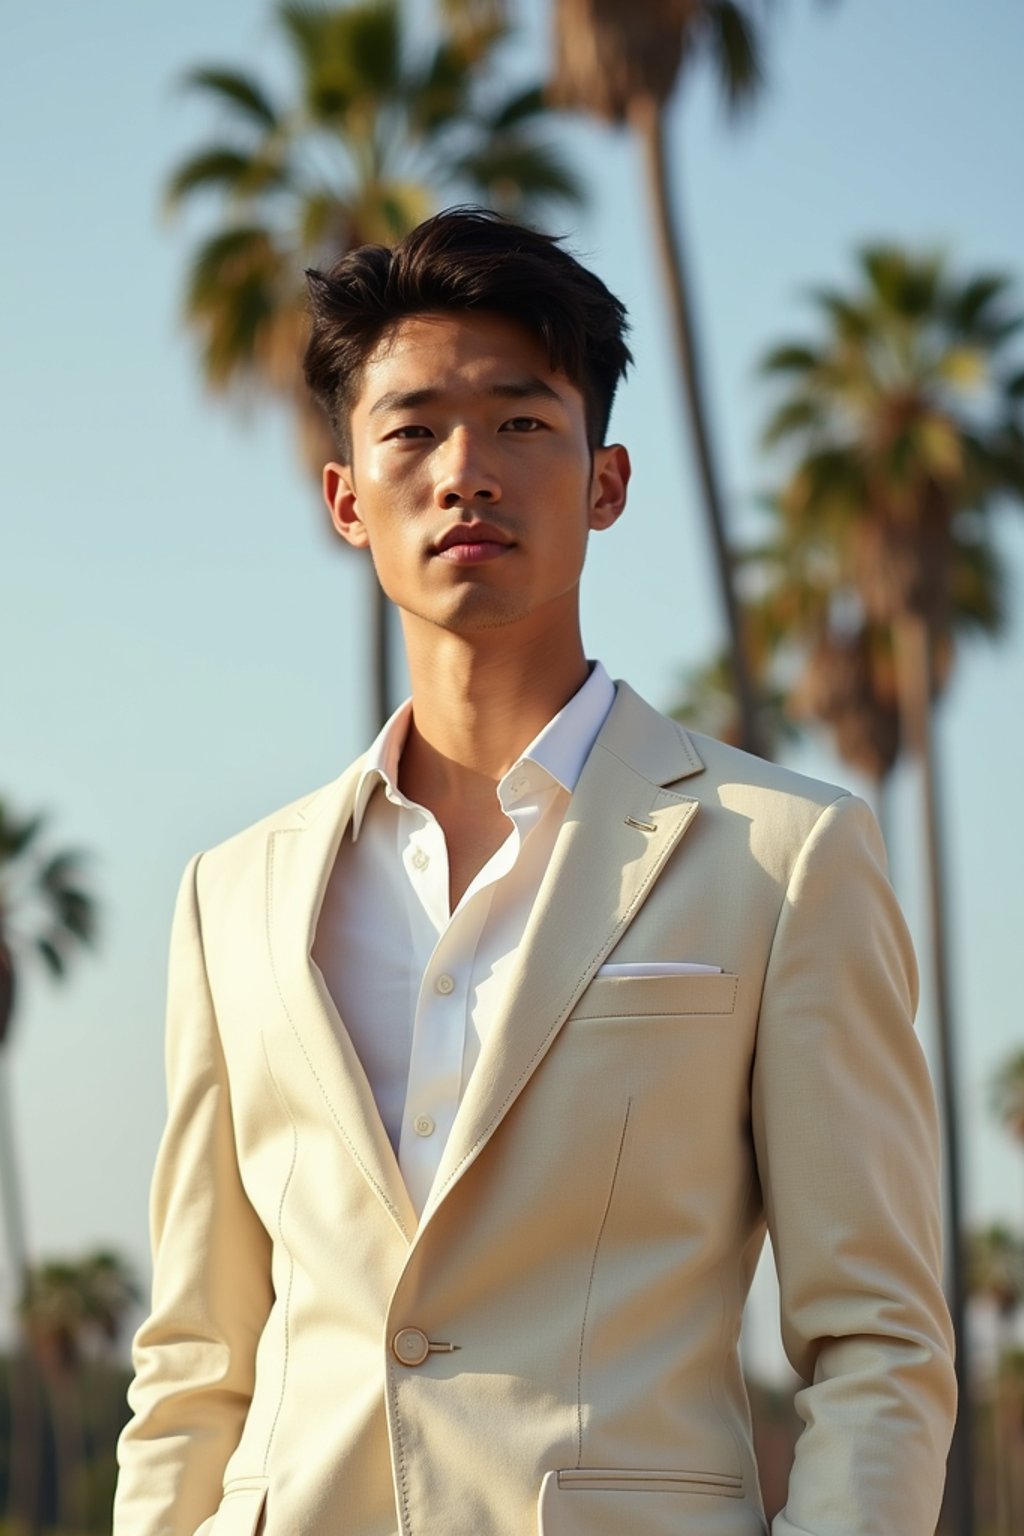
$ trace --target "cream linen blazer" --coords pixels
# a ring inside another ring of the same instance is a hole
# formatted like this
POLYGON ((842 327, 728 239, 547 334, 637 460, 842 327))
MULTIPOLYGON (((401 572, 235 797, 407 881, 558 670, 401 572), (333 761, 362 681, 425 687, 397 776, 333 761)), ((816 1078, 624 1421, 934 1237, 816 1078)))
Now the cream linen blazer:
POLYGON ((309 956, 319 907, 350 812, 359 769, 191 862, 181 887, 172 936, 168 1038, 169 1116, 153 1187, 154 1301, 135 1343, 134 1416, 122 1435, 114 1536, 764 1536, 765 1529, 737 1348, 741 1310, 767 1224, 778 1260, 784 1345, 803 1385, 796 1402, 805 1423, 778 1536, 932 1536, 955 1400, 948 1319, 941 1292, 935 1115, 926 1069, 914 1035, 915 967, 872 816, 857 799, 682 730, 621 685, 568 808, 503 1009, 469 1083, 428 1204, 418 1222, 363 1072, 309 956), (716 964, 722 974, 596 976, 604 962, 716 964))

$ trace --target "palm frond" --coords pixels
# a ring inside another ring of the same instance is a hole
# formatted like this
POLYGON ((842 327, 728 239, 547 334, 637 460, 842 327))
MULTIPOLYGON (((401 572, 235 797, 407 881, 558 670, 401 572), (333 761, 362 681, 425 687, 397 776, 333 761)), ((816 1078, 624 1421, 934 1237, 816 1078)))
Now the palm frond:
POLYGON ((278 125, 278 115, 270 99, 256 80, 242 72, 215 66, 206 66, 191 70, 182 78, 185 88, 203 91, 238 111, 239 115, 267 130, 273 131, 278 125))
POLYGON ((996 639, 1005 632, 1008 621, 1008 603, 1009 579, 1006 564, 985 531, 986 535, 978 538, 958 539, 950 570, 951 597, 958 629, 966 633, 973 632, 996 639))
POLYGON ((956 333, 971 335, 978 324, 984 325, 993 309, 1003 301, 1010 289, 1010 279, 1006 274, 995 272, 978 273, 961 284, 951 288, 947 296, 946 315, 951 326, 956 333))
POLYGON ((787 343, 773 349, 766 353, 759 363, 759 371, 764 374, 779 373, 805 373, 815 368, 819 360, 818 355, 810 346, 792 343, 787 343))
POLYGON ((39 883, 49 891, 54 892, 64 888, 70 879, 74 877, 80 870, 87 857, 84 853, 74 850, 64 850, 50 857, 42 866, 39 872, 39 883))
POLYGON ((350 6, 311 12, 309 7, 289 5, 282 8, 299 21, 295 35, 303 55, 303 76, 306 108, 313 123, 338 128, 355 108, 401 97, 404 93, 401 62, 402 49, 400 15, 395 0, 366 0, 350 6))
POLYGON ((513 216, 532 205, 549 199, 572 205, 581 205, 586 195, 582 180, 552 146, 524 140, 514 135, 502 135, 456 159, 452 167, 454 176, 491 200, 504 213, 513 216))
POLYGON ((302 74, 314 71, 323 55, 326 35, 326 15, 322 5, 298 0, 286 0, 278 5, 276 11, 278 23, 291 46, 302 74))
POLYGON ((442 39, 435 48, 423 69, 411 71, 406 88, 406 99, 409 125, 414 133, 428 135, 456 120, 466 110, 473 74, 462 49, 450 39, 442 39))
POLYGON ((54 978, 60 978, 65 974, 66 964, 63 954, 55 942, 48 935, 40 935, 35 938, 34 947, 44 962, 47 969, 54 978))
POLYGON ((204 372, 208 383, 217 390, 243 378, 258 378, 273 348, 274 327, 282 311, 301 307, 297 262, 278 244, 269 229, 258 225, 233 226, 210 237, 197 251, 189 276, 186 297, 186 312, 203 339, 204 372))
POLYGON ((811 394, 802 394, 786 401, 773 413, 762 433, 761 443, 764 448, 770 449, 790 438, 811 433, 821 425, 827 416, 822 403, 811 394))
POLYGON ((516 127, 529 120, 542 116, 547 109, 543 88, 539 85, 532 85, 499 101, 495 109, 485 120, 492 131, 497 132, 516 127))
POLYGON ((930 255, 912 257, 899 246, 876 244, 860 250, 859 259, 873 295, 891 315, 916 320, 934 309, 940 286, 943 264, 941 257, 930 255))
POLYGON ((859 302, 852 300, 830 288, 820 287, 810 290, 810 297, 824 313, 837 335, 849 342, 864 342, 872 333, 871 317, 859 302))
POLYGON ((200 151, 182 163, 167 182, 165 201, 168 208, 173 210, 189 195, 201 189, 218 189, 237 197, 257 196, 286 185, 288 180, 286 171, 279 159, 259 153, 251 154, 226 145, 219 145, 200 151))
POLYGON ((765 82, 763 47, 760 31, 754 18, 747 8, 733 0, 713 0, 705 8, 709 42, 726 106, 733 115, 751 106, 765 82))
POLYGON ((23 819, 16 817, 0 800, 0 865, 10 862, 22 855, 36 839, 45 826, 47 818, 43 813, 23 819))

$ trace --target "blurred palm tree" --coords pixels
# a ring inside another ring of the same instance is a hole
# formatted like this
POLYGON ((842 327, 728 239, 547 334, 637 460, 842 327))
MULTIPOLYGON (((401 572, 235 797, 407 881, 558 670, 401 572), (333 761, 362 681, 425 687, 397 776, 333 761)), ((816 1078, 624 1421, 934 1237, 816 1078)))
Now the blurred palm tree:
MULTIPOLYGON (((756 592, 746 604, 748 631, 758 638, 752 650, 761 691, 781 700, 790 719, 800 724, 816 721, 827 726, 841 761, 871 781, 880 822, 887 826, 887 788, 901 751, 900 702, 892 628, 866 616, 844 542, 834 540, 832 529, 813 518, 799 519, 777 501, 765 503, 774 523, 772 540, 743 554, 739 567, 756 592)), ((1007 575, 997 551, 989 541, 979 543, 973 525, 954 523, 948 578, 951 584, 948 634, 935 635, 932 698, 940 697, 951 679, 955 642, 977 634, 997 639, 1005 630, 1007 575)))
MULTIPOLYGON (((0 1198, 8 1262, 17 1300, 22 1300, 28 1280, 27 1247, 8 1078, 8 1055, 13 1020, 24 971, 35 961, 57 979, 64 977, 75 950, 94 942, 97 923, 96 903, 83 878, 84 855, 72 850, 49 851, 43 843, 44 816, 20 817, 0 798, 0 1198)), ((41 1429, 41 1411, 34 1373, 19 1332, 17 1354, 11 1374, 12 1411, 11 1468, 9 1499, 12 1515, 33 1527, 36 1517, 36 1478, 41 1429)))
MULTIPOLYGON (((988 272, 957 279, 940 255, 919 256, 881 244, 860 252, 857 287, 850 293, 824 288, 815 294, 820 333, 815 340, 786 342, 765 359, 764 370, 784 387, 764 440, 790 449, 791 461, 780 503, 786 549, 809 545, 832 564, 834 584, 828 602, 846 612, 852 629, 881 634, 891 648, 901 746, 920 764, 941 1090, 947 1142, 947 1203, 953 1237, 951 1303, 959 1343, 964 1339, 965 1281, 961 1218, 959 1128, 945 920, 938 777, 932 730, 932 703, 952 664, 958 602, 973 589, 979 627, 999 630, 999 565, 992 538, 990 510, 1004 500, 1024 498, 1024 373, 1007 350, 1023 321, 1011 306, 1009 278, 988 272)), ((966 1352, 958 1352, 962 1399, 952 1478, 960 1529, 970 1530, 966 1352)))
POLYGON ((139 1288, 130 1267, 112 1251, 99 1250, 78 1261, 53 1260, 30 1270, 20 1312, 33 1355, 48 1386, 56 1456, 58 1520, 69 1531, 86 1528, 86 1469, 85 1418, 79 1377, 84 1356, 109 1351, 120 1338, 127 1315, 140 1298, 139 1288))
POLYGON ((42 844, 45 816, 20 817, 0 798, 0 1176, 8 1257, 19 1292, 23 1282, 26 1256, 23 1215, 18 1184, 6 1076, 7 1054, 23 968, 33 961, 40 962, 52 977, 63 979, 74 951, 93 942, 96 932, 96 904, 83 879, 84 855, 72 850, 47 851, 42 844))
POLYGON ((710 427, 706 387, 678 211, 674 205, 675 171, 670 172, 666 113, 672 97, 694 67, 706 63, 717 77, 727 110, 735 119, 751 107, 764 83, 762 28, 758 0, 652 0, 630 5, 617 0, 553 0, 555 57, 551 96, 557 106, 584 111, 611 125, 628 127, 636 136, 643 154, 651 222, 668 302, 669 320, 678 358, 727 637, 730 680, 737 699, 743 746, 761 751, 760 723, 742 612, 737 601, 724 504, 710 427))
MULTIPOLYGON (((778 630, 782 612, 773 595, 764 594, 742 602, 747 659, 755 686, 756 726, 761 749, 772 758, 800 736, 799 726, 788 700, 786 690, 775 675, 775 661, 786 635, 778 630)), ((722 649, 709 660, 684 671, 670 713, 682 723, 734 746, 743 746, 744 728, 733 678, 730 654, 722 649)), ((753 564, 758 555, 754 551, 740 553, 735 560, 741 574, 745 563, 753 564)))
MULTIPOLYGON (((277 27, 291 55, 295 83, 289 99, 281 99, 252 74, 231 67, 207 66, 192 71, 185 84, 221 111, 225 124, 215 139, 176 168, 167 182, 167 203, 172 210, 212 192, 218 200, 218 222, 193 251, 186 284, 185 316, 200 344, 202 372, 211 390, 270 395, 284 401, 296 419, 303 460, 318 482, 323 464, 336 455, 326 422, 305 388, 300 367, 308 326, 303 268, 327 265, 360 243, 394 243, 436 209, 440 199, 473 198, 509 216, 532 219, 583 199, 580 182, 543 132, 546 107, 537 84, 509 89, 502 78, 500 48, 510 32, 500 6, 488 5, 445 25, 432 45, 418 54, 411 48, 400 0, 361 0, 355 4, 326 6, 285 1, 274 8, 277 27)), ((388 713, 389 657, 387 603, 371 573, 374 608, 372 697, 378 724, 388 713)))
POLYGON ((1014 1536, 1019 1529, 1016 1512, 1020 1458, 1021 1412, 1020 1372, 1016 1367, 1016 1321, 1024 1300, 1024 1242, 1005 1225, 995 1224, 971 1234, 968 1245, 968 1286, 972 1295, 989 1301, 995 1312, 998 1326, 992 1407, 992 1443, 994 1456, 997 1529, 1000 1536, 1014 1536))

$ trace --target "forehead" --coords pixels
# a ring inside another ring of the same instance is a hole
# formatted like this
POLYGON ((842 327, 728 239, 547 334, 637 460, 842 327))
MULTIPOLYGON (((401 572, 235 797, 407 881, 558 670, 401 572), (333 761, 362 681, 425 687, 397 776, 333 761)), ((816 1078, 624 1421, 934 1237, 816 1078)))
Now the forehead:
POLYGON ((566 403, 582 397, 565 375, 552 369, 545 347, 528 328, 509 318, 489 312, 462 312, 454 313, 429 313, 405 317, 389 325, 365 361, 353 409, 369 413, 382 396, 399 388, 403 391, 428 390, 449 393, 530 378, 538 379, 566 403))

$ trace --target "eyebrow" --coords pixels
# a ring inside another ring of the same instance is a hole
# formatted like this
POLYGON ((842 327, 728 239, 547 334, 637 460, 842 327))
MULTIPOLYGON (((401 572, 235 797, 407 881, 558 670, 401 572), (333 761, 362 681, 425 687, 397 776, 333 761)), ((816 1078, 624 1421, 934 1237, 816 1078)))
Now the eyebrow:
MULTIPOLYGON (((524 378, 494 383, 482 392, 489 398, 519 401, 535 399, 549 400, 561 404, 565 403, 556 390, 539 378, 531 375, 524 378)), ((389 391, 380 396, 369 409, 368 415, 376 415, 394 411, 412 410, 424 406, 437 403, 442 397, 442 391, 429 388, 407 391, 389 391)))

